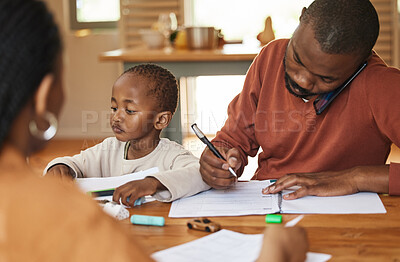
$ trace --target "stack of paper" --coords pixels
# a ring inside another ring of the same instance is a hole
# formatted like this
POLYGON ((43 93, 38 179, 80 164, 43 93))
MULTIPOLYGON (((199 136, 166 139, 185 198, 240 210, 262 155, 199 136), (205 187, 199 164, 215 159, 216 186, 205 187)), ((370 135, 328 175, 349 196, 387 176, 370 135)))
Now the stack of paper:
MULTIPOLYGON (((77 184, 82 191, 87 192, 98 191, 103 190, 114 189, 118 187, 131 181, 138 180, 142 179, 149 175, 159 172, 158 167, 154 167, 146 170, 124 175, 120 176, 110 177, 83 178, 77 178, 76 181, 77 184)), ((95 197, 96 200, 105 200, 112 201, 112 195, 109 196, 95 197)), ((145 196, 143 203, 150 202, 156 200, 151 196, 145 196)))
POLYGON ((120 176, 110 177, 105 177, 83 178, 76 178, 76 182, 81 189, 85 192, 96 191, 116 188, 126 183, 134 180, 138 180, 142 179, 151 174, 155 174, 155 173, 159 172, 158 166, 150 169, 120 176))
MULTIPOLYGON (((233 216, 278 213, 331 214, 370 213, 387 213, 378 195, 375 193, 364 192, 351 195, 331 197, 323 197, 309 196, 295 200, 283 200, 281 194, 264 195, 262 193, 262 189, 272 184, 269 180, 261 181, 239 182, 233 187, 226 190, 217 190, 213 189, 190 197, 181 199, 174 201, 171 207, 169 217, 189 217, 212 216, 233 216)), ((282 192, 282 194, 288 193, 289 191, 282 192)))

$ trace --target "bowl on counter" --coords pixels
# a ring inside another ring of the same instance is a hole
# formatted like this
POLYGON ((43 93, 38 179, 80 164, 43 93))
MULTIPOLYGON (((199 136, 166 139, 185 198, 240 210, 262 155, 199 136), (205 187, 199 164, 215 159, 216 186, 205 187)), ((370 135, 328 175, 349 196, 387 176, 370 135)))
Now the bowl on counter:
POLYGON ((156 30, 148 29, 143 29, 139 30, 139 32, 140 36, 141 34, 142 41, 146 44, 149 49, 159 49, 163 47, 164 45, 164 37, 162 33, 156 30))
POLYGON ((186 30, 188 49, 213 49, 217 47, 218 41, 218 31, 213 27, 188 27, 184 30, 186 30))

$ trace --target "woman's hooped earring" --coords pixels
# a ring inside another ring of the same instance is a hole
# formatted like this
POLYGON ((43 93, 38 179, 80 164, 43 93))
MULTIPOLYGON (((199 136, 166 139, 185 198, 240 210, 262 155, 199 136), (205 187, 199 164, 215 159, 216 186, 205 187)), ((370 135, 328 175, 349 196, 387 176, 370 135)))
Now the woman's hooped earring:
POLYGON ((35 121, 33 120, 30 121, 29 126, 30 133, 36 138, 47 141, 53 138, 55 135, 57 131, 58 127, 58 121, 54 114, 50 112, 45 112, 44 117, 47 122, 48 120, 49 125, 50 125, 45 131, 39 130, 35 121))

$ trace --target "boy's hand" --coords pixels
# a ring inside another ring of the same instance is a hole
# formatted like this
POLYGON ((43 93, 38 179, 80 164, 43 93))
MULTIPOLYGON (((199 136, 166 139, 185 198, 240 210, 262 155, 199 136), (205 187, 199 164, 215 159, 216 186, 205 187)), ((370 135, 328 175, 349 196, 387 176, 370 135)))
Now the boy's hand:
POLYGON ((49 175, 61 178, 62 180, 66 179, 66 180, 70 181, 74 179, 74 171, 69 167, 63 164, 58 164, 53 166, 47 171, 46 175, 49 175))
POLYGON ((265 230, 264 235, 263 245, 261 250, 260 255, 257 261, 259 262, 263 261, 264 262, 269 261, 278 262, 282 261, 283 262, 303 262, 306 258, 306 254, 308 250, 308 244, 306 232, 303 227, 287 227, 275 226, 273 227, 269 227, 265 230))
POLYGON ((165 190, 166 188, 156 178, 150 177, 146 177, 146 178, 129 182, 115 189, 113 196, 113 201, 119 203, 121 198, 121 203, 125 205, 130 207, 134 207, 134 202, 139 198, 148 195, 152 195, 158 191, 156 190, 165 190), (129 196, 129 201, 126 200, 129 196))
POLYGON ((202 176, 203 181, 207 183, 210 186, 216 189, 226 189, 235 184, 237 178, 232 175, 228 170, 229 166, 236 172, 242 165, 239 151, 235 148, 230 149, 222 147, 215 147, 227 161, 227 162, 215 156, 207 147, 203 152, 200 159, 200 172, 202 176))

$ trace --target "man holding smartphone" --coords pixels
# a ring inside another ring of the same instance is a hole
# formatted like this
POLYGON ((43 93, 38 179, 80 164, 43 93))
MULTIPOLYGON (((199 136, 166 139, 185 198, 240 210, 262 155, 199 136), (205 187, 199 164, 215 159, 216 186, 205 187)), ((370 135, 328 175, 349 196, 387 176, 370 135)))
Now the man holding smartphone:
POLYGON ((223 128, 217 134, 213 143, 227 161, 217 158, 206 147, 200 161, 200 170, 204 181, 214 188, 221 189, 232 186, 237 180, 228 170, 229 166, 240 176, 249 156, 254 157, 261 146, 262 151, 259 155, 258 168, 253 179, 279 179, 269 188, 264 189, 264 194, 275 193, 294 185, 301 186, 298 190, 285 196, 286 199, 294 199, 308 195, 329 196, 350 194, 361 191, 400 194, 400 164, 385 165, 392 143, 400 146, 400 71, 387 65, 372 49, 376 42, 379 32, 379 20, 375 9, 369 0, 316 0, 307 8, 303 9, 299 25, 291 39, 282 39, 271 42, 261 50, 248 71, 242 92, 231 101, 228 110, 228 118, 223 128))

